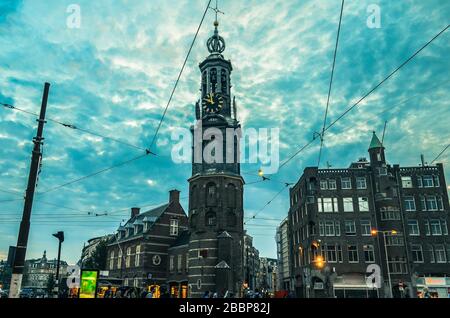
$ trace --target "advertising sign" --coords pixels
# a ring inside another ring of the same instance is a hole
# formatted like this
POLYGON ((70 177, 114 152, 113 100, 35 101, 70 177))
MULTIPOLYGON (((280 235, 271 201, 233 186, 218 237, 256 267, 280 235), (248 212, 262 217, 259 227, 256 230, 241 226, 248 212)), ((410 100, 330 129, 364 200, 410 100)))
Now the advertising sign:
POLYGON ((81 272, 80 285, 79 294, 79 298, 96 298, 98 281, 99 272, 94 270, 82 270, 81 272))

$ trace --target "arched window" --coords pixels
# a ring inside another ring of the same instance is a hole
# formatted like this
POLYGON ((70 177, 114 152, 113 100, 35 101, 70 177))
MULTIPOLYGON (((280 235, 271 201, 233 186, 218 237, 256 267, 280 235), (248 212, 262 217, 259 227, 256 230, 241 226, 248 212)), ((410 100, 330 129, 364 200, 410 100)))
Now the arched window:
POLYGON ((190 224, 191 228, 196 228, 197 226, 197 221, 198 215, 196 211, 194 210, 190 218, 190 224))
POLYGON ((206 226, 215 226, 217 221, 216 218, 216 213, 212 211, 209 211, 205 216, 205 222, 206 226))
POLYGON ((235 208, 236 206, 237 201, 236 198, 236 187, 234 184, 230 183, 227 187, 227 193, 228 207, 235 208))
POLYGON ((193 185, 195 186, 192 186, 190 194, 190 205, 191 209, 197 208, 198 202, 198 189, 197 185, 193 185))
POLYGON ((211 90, 214 94, 216 92, 217 82, 217 70, 216 68, 212 68, 210 71, 210 76, 211 90))
POLYGON ((237 220, 236 213, 234 211, 230 210, 227 214, 227 226, 233 226, 233 227, 237 225, 237 220))
POLYGON ((228 86, 227 71, 224 69, 222 69, 221 72, 221 84, 222 94, 228 95, 228 86))
POLYGON ((207 93, 207 73, 205 70, 202 75, 202 97, 206 97, 205 96, 207 93))
POLYGON ((217 192, 216 185, 213 183, 208 183, 206 187, 206 198, 207 206, 215 206, 217 202, 217 192))

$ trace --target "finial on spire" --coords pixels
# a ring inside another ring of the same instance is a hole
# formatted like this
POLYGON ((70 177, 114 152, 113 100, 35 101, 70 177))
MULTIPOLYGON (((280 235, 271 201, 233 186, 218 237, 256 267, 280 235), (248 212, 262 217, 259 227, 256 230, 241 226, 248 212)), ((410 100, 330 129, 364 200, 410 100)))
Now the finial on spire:
POLYGON ((209 9, 213 10, 215 13, 215 18, 214 25, 215 29, 214 31, 214 35, 208 39, 207 44, 208 51, 211 53, 217 53, 221 54, 225 49, 225 42, 223 38, 218 34, 218 28, 219 24, 218 19, 218 15, 219 13, 224 14, 224 12, 220 11, 218 8, 218 0, 216 0, 216 6, 214 7, 209 7, 209 9))

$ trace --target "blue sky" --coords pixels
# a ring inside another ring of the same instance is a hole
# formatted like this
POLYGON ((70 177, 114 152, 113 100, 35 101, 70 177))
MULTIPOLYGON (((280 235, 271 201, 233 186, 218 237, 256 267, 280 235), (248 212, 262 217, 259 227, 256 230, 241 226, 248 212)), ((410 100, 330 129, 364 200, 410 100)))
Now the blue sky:
MULTIPOLYGON (((38 112, 44 81, 52 83, 47 116, 145 147, 149 145, 207 1, 193 0, 75 1, 81 8, 81 29, 71 29, 66 26, 67 7, 76 0, 1 0, 0 9, 0 102, 9 103, 29 111, 38 112)), ((227 13, 221 17, 220 31, 227 44, 225 56, 233 62, 233 92, 237 97, 239 118, 245 128, 280 128, 280 158, 284 159, 312 138, 314 132, 321 129, 326 100, 341 1, 259 0, 241 1, 223 0, 220 8, 227 13)), ((34 207, 27 258, 40 257, 45 248, 49 257, 56 257, 57 241, 50 235, 61 229, 67 233, 61 258, 76 263, 86 239, 112 232, 130 212, 117 212, 101 217, 90 216, 80 211, 110 212, 136 206, 147 206, 167 202, 169 189, 176 188, 182 191, 183 205, 187 209, 187 193, 190 164, 172 164, 170 132, 176 127, 189 127, 194 121, 194 104, 197 99, 200 80, 198 63, 207 56, 205 42, 211 33, 214 18, 212 12, 207 17, 188 62, 154 150, 160 156, 145 158, 134 163, 38 197, 34 207), (53 206, 48 203, 71 208, 78 211, 53 206)), ((450 31, 447 31, 409 64, 329 131, 326 137, 322 163, 328 161, 334 167, 346 167, 353 160, 366 155, 372 129, 381 133, 385 120, 389 121, 385 140, 388 162, 407 166, 419 164, 421 152, 430 162, 450 140, 449 113, 450 31)), ((445 1, 375 1, 347 0, 345 6, 329 116, 331 121, 448 24, 450 3, 445 1), (381 29, 371 29, 366 26, 368 4, 378 4, 381 10, 381 29)), ((49 123, 45 127, 44 161, 38 189, 42 191, 138 155, 138 150, 49 123)), ((32 144, 36 124, 33 118, 22 113, 0 108, 0 190, 23 193, 26 185, 32 144)), ((0 202, 0 259, 5 257, 9 245, 15 245, 22 208, 22 201, 0 202)), ((251 217, 284 186, 280 183, 268 182, 246 186, 245 191, 245 214, 251 217)), ((276 257, 275 227, 278 222, 256 220, 247 228, 262 256, 276 257)), ((305 167, 316 165, 319 145, 315 143, 273 177, 283 181, 295 182, 305 167)), ((260 213, 260 217, 282 219, 288 214, 288 190, 284 192, 260 213)), ((256 174, 259 165, 243 165, 242 170, 256 174)), ((0 201, 18 198, 13 194, 0 192, 0 201)), ((447 167, 450 162, 448 152, 440 160, 447 167)), ((245 176, 247 182, 257 181, 257 177, 245 176)))

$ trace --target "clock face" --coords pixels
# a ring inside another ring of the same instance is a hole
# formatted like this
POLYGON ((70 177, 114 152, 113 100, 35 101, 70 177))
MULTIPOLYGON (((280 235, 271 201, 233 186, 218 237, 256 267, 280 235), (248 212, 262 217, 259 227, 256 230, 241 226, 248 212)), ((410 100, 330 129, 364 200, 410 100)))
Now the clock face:
POLYGON ((221 111, 223 107, 224 102, 223 98, 220 94, 214 93, 209 93, 203 98, 202 102, 202 106, 204 114, 208 114, 217 113, 221 111))

